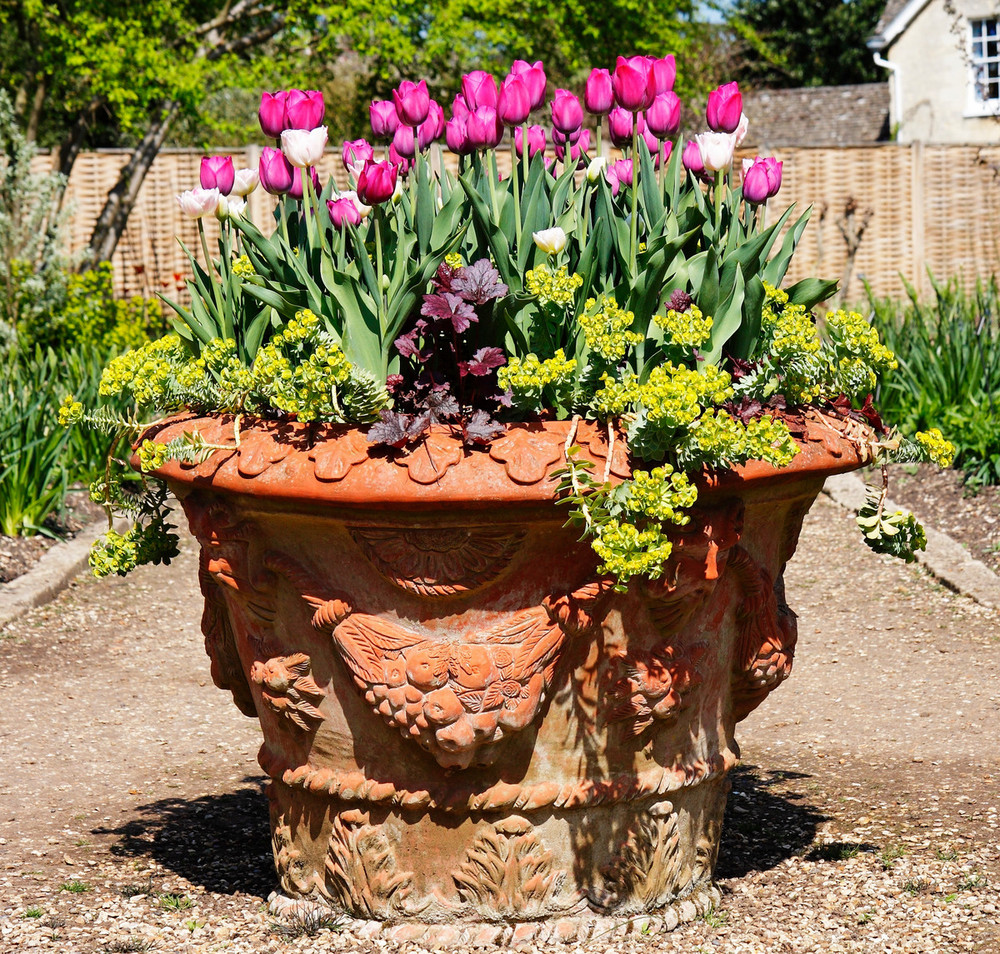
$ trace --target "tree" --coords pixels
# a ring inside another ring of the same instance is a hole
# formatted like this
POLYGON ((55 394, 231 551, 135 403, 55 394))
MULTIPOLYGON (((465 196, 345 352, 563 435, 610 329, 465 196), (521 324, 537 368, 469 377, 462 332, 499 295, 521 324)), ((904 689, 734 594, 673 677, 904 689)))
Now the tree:
POLYGON ((727 24, 734 33, 738 47, 739 76, 755 87, 769 88, 849 84, 878 81, 882 76, 865 45, 885 6, 885 0, 736 0, 732 7, 723 11, 727 24))

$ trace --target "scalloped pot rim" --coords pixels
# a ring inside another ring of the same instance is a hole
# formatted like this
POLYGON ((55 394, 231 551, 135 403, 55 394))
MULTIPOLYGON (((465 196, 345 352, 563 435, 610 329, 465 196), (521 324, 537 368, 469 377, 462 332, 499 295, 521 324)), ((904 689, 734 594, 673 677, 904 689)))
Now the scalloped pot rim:
MULTIPOLYGON (((554 473, 561 467, 571 421, 546 421, 510 424, 506 433, 484 448, 467 449, 447 430, 435 431, 413 448, 395 452, 375 451, 372 457, 363 429, 346 425, 314 425, 244 420, 239 449, 216 451, 200 464, 170 461, 156 471, 180 498, 197 488, 307 503, 415 509, 458 507, 464 509, 505 504, 518 507, 552 503, 555 486, 554 473)), ((789 466, 779 469, 755 460, 723 472, 706 472, 695 478, 703 498, 814 476, 820 482, 827 476, 856 469, 865 463, 858 443, 845 437, 845 430, 858 427, 854 422, 810 411, 807 416, 805 437, 799 439, 801 451, 789 466)), ((630 476, 626 448, 619 432, 615 437, 608 465, 608 428, 591 422, 579 421, 575 437, 582 458, 594 462, 593 475, 619 481, 630 476)), ((164 443, 194 430, 212 445, 233 443, 233 416, 176 416, 142 435, 164 443)))

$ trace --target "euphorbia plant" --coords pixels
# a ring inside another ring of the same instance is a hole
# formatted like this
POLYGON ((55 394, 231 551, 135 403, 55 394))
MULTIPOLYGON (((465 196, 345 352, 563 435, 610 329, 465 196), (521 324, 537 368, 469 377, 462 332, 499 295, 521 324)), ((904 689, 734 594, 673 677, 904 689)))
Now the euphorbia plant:
MULTIPOLYGON (((247 418, 350 423, 365 427, 370 441, 394 452, 422 441, 433 427, 451 427, 472 448, 488 444, 510 421, 546 416, 572 420, 560 493, 593 542, 604 571, 619 578, 660 575, 671 548, 666 527, 684 522, 697 494, 691 473, 760 459, 782 467, 797 453, 796 434, 809 406, 856 421, 855 433, 872 458, 948 459, 949 447, 936 432, 908 441, 886 429, 870 404, 878 373, 894 363, 861 314, 838 311, 827 316, 823 335, 811 310, 836 290, 833 282, 812 278, 781 288, 809 215, 786 210, 767 225, 761 210, 780 190, 781 163, 760 156, 735 175, 732 158, 748 126, 736 83, 720 87, 708 100, 709 131, 681 146, 673 58, 632 57, 590 74, 583 97, 561 88, 546 109, 544 67, 519 61, 503 81, 481 72, 464 75, 448 121, 423 84, 405 80, 389 101, 371 103, 373 143, 358 140, 343 144, 349 190, 319 181, 314 168, 327 138, 317 93, 295 91, 263 94, 260 116, 263 133, 282 144, 262 154, 259 181, 279 198, 274 232, 266 234, 237 208, 200 193, 183 200, 193 216, 215 209, 223 222, 217 257, 191 255, 190 306, 176 305, 175 334, 115 360, 105 373, 102 392, 133 399, 134 412, 125 417, 68 403, 64 417, 107 427, 117 442, 139 440, 154 418, 184 409, 233 415, 233 447, 247 418), (617 484, 579 464, 571 438, 580 419, 595 419, 628 448, 633 477, 617 484), (513 145, 511 174, 500 177, 496 152, 505 135, 513 145), (610 141, 624 147, 620 161, 600 154, 605 120, 610 141), (438 142, 443 136, 457 157, 457 175, 447 170, 438 142), (595 155, 584 111, 598 118, 595 155), (530 121, 535 110, 553 123, 548 131, 530 121)), ((123 572, 141 555, 162 558, 162 495, 144 475, 148 492, 127 499, 143 520, 125 537, 110 536, 94 555, 95 570, 123 572)), ((921 536, 912 519, 883 514, 884 489, 862 518, 871 545, 909 557, 921 536)), ((152 471, 168 457, 199 457, 218 449, 193 436, 163 446, 148 438, 137 444, 140 470, 152 471)), ((119 470, 112 466, 95 494, 113 505, 122 499, 119 470)), ((215 160, 205 168, 210 182, 230 181, 230 168, 215 160)))

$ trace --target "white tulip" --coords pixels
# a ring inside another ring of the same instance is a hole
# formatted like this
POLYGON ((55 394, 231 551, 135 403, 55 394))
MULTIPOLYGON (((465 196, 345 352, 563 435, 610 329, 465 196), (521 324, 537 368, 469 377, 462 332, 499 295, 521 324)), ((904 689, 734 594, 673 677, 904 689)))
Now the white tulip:
POLYGON ((705 170, 709 172, 723 171, 731 167, 735 148, 735 134, 707 132, 695 136, 705 170))
POLYGON ((338 193, 339 197, 348 199, 352 201, 362 219, 366 218, 372 212, 372 207, 362 202, 354 190, 348 190, 338 193))
POLYGON ((230 194, 240 197, 248 195, 256 189, 259 183, 259 179, 258 170, 251 168, 243 168, 236 171, 234 177, 234 184, 230 194))
POLYGON ((566 247, 567 237, 563 229, 557 226, 552 228, 532 233, 532 237, 537 247, 544 252, 550 255, 556 255, 566 247))
POLYGON ((742 113, 737 128, 734 132, 736 147, 739 147, 745 139, 748 132, 749 124, 748 119, 744 111, 742 113))
POLYGON ((215 212, 222 198, 220 191, 216 188, 210 189, 204 189, 199 187, 181 193, 176 197, 182 211, 187 215, 193 218, 199 218, 215 212))
POLYGON ((607 158, 603 156, 598 156, 591 160, 587 168, 586 175, 589 182, 593 183, 599 180, 608 164, 607 158))
POLYGON ((291 165, 300 168, 305 168, 316 165, 322 157, 328 138, 328 131, 325 125, 312 130, 284 130, 281 134, 281 146, 283 154, 291 165))

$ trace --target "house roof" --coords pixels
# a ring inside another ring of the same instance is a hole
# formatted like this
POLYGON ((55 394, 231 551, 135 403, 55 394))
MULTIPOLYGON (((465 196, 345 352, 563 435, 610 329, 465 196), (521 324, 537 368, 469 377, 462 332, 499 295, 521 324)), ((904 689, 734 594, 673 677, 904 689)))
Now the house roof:
POLYGON ((757 91, 744 95, 744 108, 749 121, 749 132, 743 148, 768 148, 778 146, 835 146, 868 144, 889 139, 889 91, 886 82, 840 86, 816 87, 757 91))
POLYGON ((873 35, 866 43, 869 49, 876 50, 886 49, 896 38, 923 9, 930 0, 887 0, 885 8, 877 24, 873 35))

